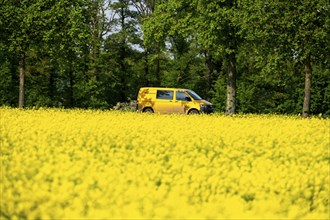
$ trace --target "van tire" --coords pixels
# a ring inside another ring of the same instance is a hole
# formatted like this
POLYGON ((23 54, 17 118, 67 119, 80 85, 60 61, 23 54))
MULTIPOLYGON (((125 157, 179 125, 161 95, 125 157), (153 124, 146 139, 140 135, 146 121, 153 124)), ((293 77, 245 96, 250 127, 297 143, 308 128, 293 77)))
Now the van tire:
POLYGON ((149 107, 145 108, 143 110, 144 113, 154 113, 153 109, 149 107))
POLYGON ((189 115, 198 114, 199 114, 199 111, 195 109, 191 109, 188 113, 189 115))

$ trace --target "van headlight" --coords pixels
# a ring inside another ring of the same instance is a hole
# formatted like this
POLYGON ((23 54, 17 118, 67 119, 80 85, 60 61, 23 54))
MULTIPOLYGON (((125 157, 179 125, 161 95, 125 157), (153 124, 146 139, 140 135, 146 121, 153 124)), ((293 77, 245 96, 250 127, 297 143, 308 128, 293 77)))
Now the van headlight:
POLYGON ((206 109, 207 106, 203 104, 201 104, 200 107, 201 111, 205 109, 206 109))

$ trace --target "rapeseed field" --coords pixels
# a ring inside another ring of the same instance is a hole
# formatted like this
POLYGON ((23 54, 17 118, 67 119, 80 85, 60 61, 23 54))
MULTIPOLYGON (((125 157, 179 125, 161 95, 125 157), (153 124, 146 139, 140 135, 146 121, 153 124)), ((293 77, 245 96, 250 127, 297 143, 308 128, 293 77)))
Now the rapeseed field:
POLYGON ((168 219, 329 219, 330 119, 311 118, 307 119, 291 116, 260 115, 225 116, 220 114, 206 115, 164 115, 114 111, 48 109, 30 110, 22 110, 7 108, 0 108, 1 118, 1 180, 1 195, 0 213, 1 219, 168 219))

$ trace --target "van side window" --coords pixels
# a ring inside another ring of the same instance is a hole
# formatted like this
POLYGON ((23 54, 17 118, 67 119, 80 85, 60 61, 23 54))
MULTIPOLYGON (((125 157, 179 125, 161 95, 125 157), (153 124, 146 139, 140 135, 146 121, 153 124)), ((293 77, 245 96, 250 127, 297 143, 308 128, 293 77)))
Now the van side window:
POLYGON ((187 97, 187 94, 183 92, 177 91, 176 94, 176 100, 185 101, 187 101, 189 97, 188 95, 187 97))
POLYGON ((157 90, 156 98, 159 99, 172 100, 173 98, 173 91, 169 90, 157 90))

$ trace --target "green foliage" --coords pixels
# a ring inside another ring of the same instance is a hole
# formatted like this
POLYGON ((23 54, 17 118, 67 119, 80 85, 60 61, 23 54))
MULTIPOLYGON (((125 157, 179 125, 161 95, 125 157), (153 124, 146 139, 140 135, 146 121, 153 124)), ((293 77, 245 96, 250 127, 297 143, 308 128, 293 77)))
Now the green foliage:
POLYGON ((104 90, 103 92, 104 87, 101 86, 101 82, 96 81, 96 80, 91 79, 86 82, 84 81, 79 81, 75 84, 74 89, 75 99, 77 103, 77 107, 84 108, 97 108, 104 109, 109 108, 109 107, 108 103, 104 100, 103 96, 104 94, 104 90))
POLYGON ((316 66, 314 69, 314 75, 312 87, 312 97, 311 112, 315 114, 317 114, 321 113, 327 116, 330 116, 330 70, 329 68, 325 69, 320 66, 316 66))
POLYGON ((11 73, 11 64, 8 60, 4 54, 0 53, 0 101, 1 105, 13 106, 13 105, 17 103, 18 95, 18 85, 14 83, 13 75, 11 73))
POLYGON ((236 110, 240 113, 286 113, 299 114, 303 105, 304 91, 303 65, 309 60, 313 70, 310 112, 314 114, 330 115, 329 35, 330 31, 329 4, 326 0, 291 2, 279 0, 270 2, 261 0, 251 2, 247 0, 235 1, 220 0, 212 1, 156 0, 131 1, 83 0, 13 0, 1 2, 0 10, 0 105, 16 106, 18 98, 19 74, 19 54, 23 51, 26 57, 25 96, 25 107, 40 106, 99 108, 109 108, 120 102, 134 100, 140 86, 158 86, 181 87, 193 89, 203 97, 212 101, 218 111, 226 111, 227 88, 229 67, 236 69, 236 110))
POLYGON ((218 111, 225 112, 226 102, 226 81, 225 77, 221 75, 222 76, 219 76, 214 86, 215 89, 211 92, 213 98, 211 100, 213 104, 214 102, 215 108, 218 111))

